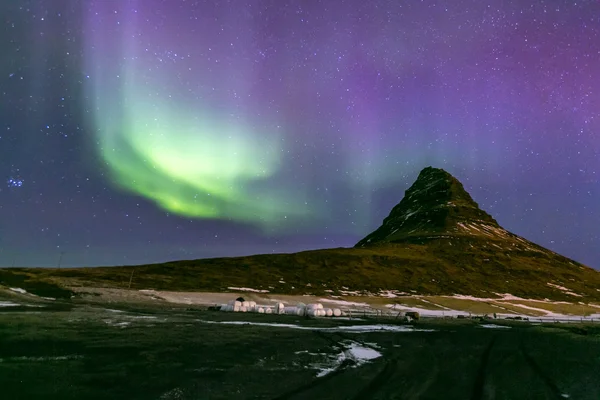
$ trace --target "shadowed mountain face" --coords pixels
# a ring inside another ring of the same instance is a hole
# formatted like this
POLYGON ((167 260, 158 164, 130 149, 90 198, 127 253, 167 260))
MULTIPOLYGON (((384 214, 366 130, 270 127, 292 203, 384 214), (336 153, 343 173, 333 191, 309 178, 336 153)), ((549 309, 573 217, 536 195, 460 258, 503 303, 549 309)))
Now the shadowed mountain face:
POLYGON ((390 290, 417 295, 447 295, 460 294, 488 298, 508 293, 519 297, 577 302, 600 301, 600 272, 544 248, 504 229, 472 199, 458 180, 444 170, 429 167, 423 169, 400 203, 394 207, 381 226, 362 240, 353 248, 326 249, 288 254, 273 254, 181 261, 132 267, 84 268, 66 269, 14 269, 0 270, 0 284, 10 287, 21 287, 33 293, 47 287, 97 286, 122 288, 193 291, 227 291, 241 287, 272 293, 338 295, 350 292, 376 295, 390 290))
POLYGON ((405 196, 399 204, 395 206, 379 228, 357 243, 354 247, 361 248, 383 245, 387 243, 403 243, 426 244, 432 246, 441 245, 451 252, 455 252, 466 243, 470 249, 476 248, 483 249, 490 246, 496 249, 495 258, 517 252, 565 258, 502 228, 493 217, 481 209, 457 179, 442 169, 427 167, 421 171, 415 183, 406 191, 405 196))
POLYGON ((400 203, 393 208, 388 217, 384 219, 382 226, 357 243, 356 248, 386 242, 394 242, 436 235, 453 234, 477 234, 479 230, 483 230, 479 233, 489 236, 494 235, 502 237, 507 234, 490 215, 480 209, 478 205, 465 190, 462 184, 454 177, 442 169, 427 167, 421 171, 415 183, 406 191, 405 196, 400 203))

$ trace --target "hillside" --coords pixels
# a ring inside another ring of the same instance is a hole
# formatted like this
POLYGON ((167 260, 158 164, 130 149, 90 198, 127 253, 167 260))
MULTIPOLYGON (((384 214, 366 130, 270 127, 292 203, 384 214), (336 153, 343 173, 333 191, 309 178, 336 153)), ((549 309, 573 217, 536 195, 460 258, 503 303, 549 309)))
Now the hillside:
POLYGON ((276 254, 181 261, 141 266, 59 269, 0 269, 0 285, 21 287, 37 294, 67 296, 70 292, 58 288, 79 286, 128 288, 131 280, 131 289, 148 289, 182 291, 227 291, 240 287, 284 294, 344 295, 353 292, 364 294, 383 295, 387 291, 403 292, 407 294, 442 295, 462 294, 483 297, 494 297, 496 293, 507 293, 526 298, 586 302, 600 300, 600 272, 548 250, 504 229, 488 214, 480 209, 458 180, 445 171, 429 167, 424 169, 398 205, 394 207, 379 229, 368 235, 353 248, 328 249, 287 254, 276 254))

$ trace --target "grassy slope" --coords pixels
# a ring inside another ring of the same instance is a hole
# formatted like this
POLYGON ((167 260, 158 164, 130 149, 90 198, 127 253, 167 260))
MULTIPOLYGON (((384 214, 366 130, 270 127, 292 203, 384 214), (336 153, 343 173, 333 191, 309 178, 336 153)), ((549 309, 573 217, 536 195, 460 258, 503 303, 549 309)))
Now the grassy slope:
POLYGON ((423 244, 386 244, 378 247, 329 249, 296 253, 182 261, 132 267, 114 267, 63 269, 20 269, 0 270, 0 284, 22 287, 36 294, 54 297, 66 297, 70 292, 62 292, 56 286, 95 286, 127 288, 133 270, 132 289, 147 289, 189 291, 227 291, 227 287, 245 287, 268 290, 272 293, 325 295, 325 290, 362 290, 375 293, 381 290, 395 290, 426 295, 443 295, 462 294, 483 297, 494 297, 494 293, 510 293, 519 297, 583 302, 600 301, 600 272, 548 251, 543 253, 524 250, 500 251, 487 240, 457 236, 451 239, 436 239, 423 244), (548 281, 565 287, 585 297, 573 297, 547 285, 548 281))

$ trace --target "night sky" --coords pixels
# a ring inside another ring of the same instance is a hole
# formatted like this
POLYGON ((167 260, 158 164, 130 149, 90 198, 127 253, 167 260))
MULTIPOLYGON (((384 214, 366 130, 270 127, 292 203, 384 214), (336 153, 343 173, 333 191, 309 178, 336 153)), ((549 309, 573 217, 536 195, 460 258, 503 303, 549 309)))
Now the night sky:
POLYGON ((596 0, 535 1, 515 0, 381 1, 343 0, 187 0, 17 0, 0 2, 0 266, 56 266, 62 253, 62 266, 116 265, 351 246, 377 227, 425 166, 442 167, 460 179, 475 200, 507 229, 583 263, 600 269, 600 3, 596 0))

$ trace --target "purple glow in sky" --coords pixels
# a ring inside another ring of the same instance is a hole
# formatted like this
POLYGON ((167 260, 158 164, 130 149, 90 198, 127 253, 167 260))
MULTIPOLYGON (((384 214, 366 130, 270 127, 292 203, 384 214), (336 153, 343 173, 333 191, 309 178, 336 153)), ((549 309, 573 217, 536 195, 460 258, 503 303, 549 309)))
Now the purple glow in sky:
POLYGON ((597 1, 369 1, 212 1, 114 0, 45 2, 33 0, 0 5, 5 22, 0 41, 4 56, 0 63, 0 167, 6 182, 16 179, 23 184, 0 187, 0 264, 53 266, 62 250, 64 265, 128 264, 176 259, 291 251, 352 245, 380 224, 424 166, 442 167, 460 179, 477 202, 506 228, 544 246, 592 266, 600 267, 600 144, 600 5, 597 1))

